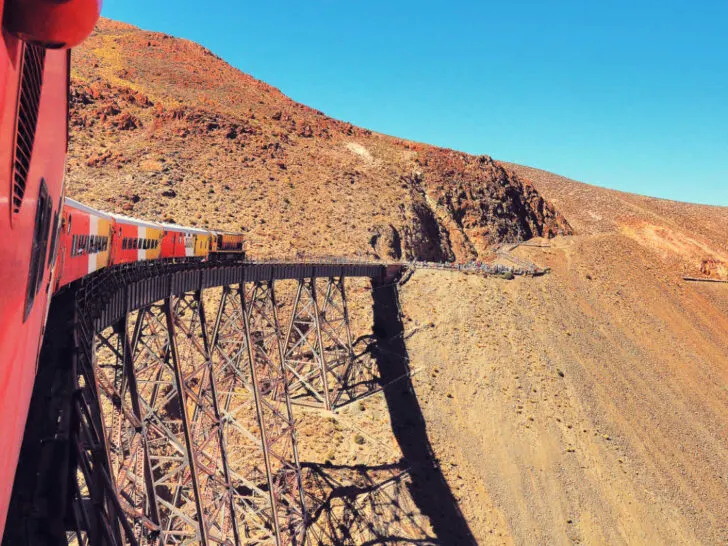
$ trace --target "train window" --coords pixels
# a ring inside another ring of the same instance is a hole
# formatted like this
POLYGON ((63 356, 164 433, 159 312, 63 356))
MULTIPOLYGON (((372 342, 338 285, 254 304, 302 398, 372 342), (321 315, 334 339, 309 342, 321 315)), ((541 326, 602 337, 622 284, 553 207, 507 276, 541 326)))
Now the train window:
POLYGON ((122 243, 122 250, 126 250, 127 248, 127 238, 123 238, 122 243))
POLYGON ((24 321, 28 318, 37 294, 41 287, 45 270, 46 257, 52 214, 52 203, 44 178, 41 182, 37 204, 35 219, 34 232, 31 250, 31 256, 26 293, 26 297, 24 317, 24 321))

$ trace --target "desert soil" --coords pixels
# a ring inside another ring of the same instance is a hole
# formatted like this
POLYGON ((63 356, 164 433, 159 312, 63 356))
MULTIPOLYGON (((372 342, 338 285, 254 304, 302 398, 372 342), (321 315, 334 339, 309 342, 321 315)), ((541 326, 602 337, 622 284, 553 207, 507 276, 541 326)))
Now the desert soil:
POLYGON ((443 272, 419 271, 401 291, 408 330, 418 328, 407 344, 413 367, 424 370, 413 377, 434 449, 475 537, 482 544, 720 544, 728 539, 728 284, 684 282, 680 276, 706 256, 723 256, 728 238, 728 209, 686 205, 603 190, 543 173, 536 187, 557 204, 580 235, 555 238, 547 248, 521 247, 516 252, 552 269, 551 275, 507 281, 443 272))

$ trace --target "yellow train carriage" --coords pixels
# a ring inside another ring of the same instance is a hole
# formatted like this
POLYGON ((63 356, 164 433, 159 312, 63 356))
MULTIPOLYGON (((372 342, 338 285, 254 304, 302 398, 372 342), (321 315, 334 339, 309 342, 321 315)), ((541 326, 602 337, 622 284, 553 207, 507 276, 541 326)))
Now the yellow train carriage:
POLYGON ((207 257, 210 252, 212 236, 210 232, 205 230, 199 229, 192 230, 188 228, 191 239, 193 252, 193 256, 198 257, 207 257))

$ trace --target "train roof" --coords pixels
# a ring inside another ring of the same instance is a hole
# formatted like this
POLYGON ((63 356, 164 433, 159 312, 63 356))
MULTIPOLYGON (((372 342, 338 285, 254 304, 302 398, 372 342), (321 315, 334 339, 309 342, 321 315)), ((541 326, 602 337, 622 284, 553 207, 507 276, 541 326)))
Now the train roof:
POLYGON ((205 234, 210 234, 211 230, 202 229, 193 227, 183 226, 175 224, 165 223, 159 223, 158 225, 162 226, 164 230, 169 231, 190 233, 205 234))
POLYGON ((86 213, 95 215, 104 218, 111 220, 113 216, 108 213, 98 210, 83 204, 67 197, 64 199, 64 203, 68 206, 86 213))
POLYGON ((67 205, 75 209, 104 218, 115 220, 122 223, 144 227, 151 227, 157 229, 162 229, 168 231, 187 233, 202 234, 208 235, 212 233, 222 233, 231 234, 227 232, 199 228, 168 223, 143 220, 116 213, 106 212, 98 210, 83 204, 70 198, 66 197, 64 200, 67 205))
POLYGON ((144 227, 151 227, 157 229, 161 229, 161 225, 157 222, 138 219, 115 213, 109 213, 117 222, 144 227))

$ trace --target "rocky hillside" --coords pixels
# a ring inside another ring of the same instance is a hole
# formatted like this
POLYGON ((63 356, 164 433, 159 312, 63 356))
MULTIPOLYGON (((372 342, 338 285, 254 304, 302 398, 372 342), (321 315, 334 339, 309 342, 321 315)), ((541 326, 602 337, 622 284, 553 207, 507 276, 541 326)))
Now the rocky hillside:
POLYGON ((552 268, 549 275, 505 281, 447 272, 417 271, 401 291, 409 361, 419 372, 413 380, 436 456, 471 529, 479 544, 726 544, 728 530, 728 284, 684 281, 682 276, 721 276, 728 257, 728 207, 701 206, 632 195, 586 185, 541 171, 512 165, 564 213, 578 234, 515 249, 515 255, 552 268))
POLYGON ((293 253, 366 255, 371 257, 458 260, 487 257, 494 244, 572 232, 566 220, 524 179, 486 156, 478 157, 386 136, 334 119, 285 97, 281 92, 237 70, 197 44, 103 19, 92 37, 73 55, 71 126, 68 179, 69 195, 92 205, 145 218, 246 231, 253 254, 286 256, 293 253))

